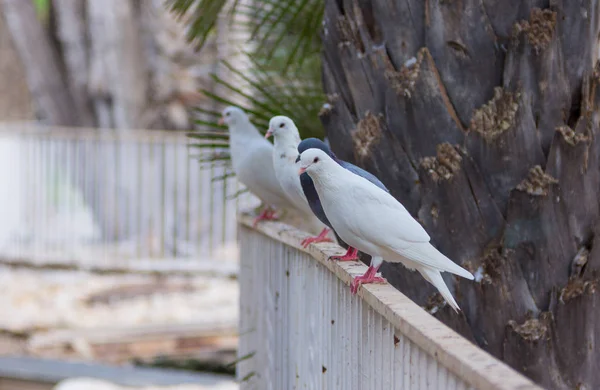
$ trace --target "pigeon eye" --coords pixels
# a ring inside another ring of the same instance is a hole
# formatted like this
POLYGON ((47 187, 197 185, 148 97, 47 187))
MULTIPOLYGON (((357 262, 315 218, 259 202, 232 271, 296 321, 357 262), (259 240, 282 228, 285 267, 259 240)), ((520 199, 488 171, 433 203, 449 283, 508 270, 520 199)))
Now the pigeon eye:
POLYGON ((278 126, 281 128, 283 128, 285 126, 284 123, 282 123, 278 126))
POLYGON ((230 112, 228 112, 227 111, 226 116, 230 116, 230 112))
POLYGON ((318 156, 317 158, 316 156, 313 160, 313 163, 317 163, 319 160, 318 156))

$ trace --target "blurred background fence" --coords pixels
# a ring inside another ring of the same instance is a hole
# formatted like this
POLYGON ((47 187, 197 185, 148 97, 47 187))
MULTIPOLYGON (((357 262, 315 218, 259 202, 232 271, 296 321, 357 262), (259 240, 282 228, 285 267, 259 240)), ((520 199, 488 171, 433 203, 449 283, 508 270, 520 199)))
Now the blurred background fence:
POLYGON ((225 150, 218 147, 208 152, 198 148, 191 148, 184 132, 151 130, 110 130, 46 127, 32 123, 0 123, 0 176, 4 177, 4 187, 0 191, 0 215, 4 216, 0 229, 0 257, 6 260, 51 261, 101 264, 146 259, 193 259, 205 261, 236 259, 236 236, 235 213, 240 202, 238 182, 228 174, 227 163, 218 161, 198 163, 225 150))

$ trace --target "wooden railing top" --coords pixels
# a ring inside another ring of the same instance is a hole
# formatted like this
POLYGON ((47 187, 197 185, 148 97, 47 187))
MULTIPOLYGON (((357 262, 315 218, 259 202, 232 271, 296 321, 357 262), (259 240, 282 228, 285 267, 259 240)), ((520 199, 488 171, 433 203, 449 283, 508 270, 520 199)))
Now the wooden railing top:
MULTIPOLYGON (((425 351, 436 358, 442 365, 478 389, 542 389, 538 385, 481 349, 432 316, 395 288, 388 284, 369 284, 361 287, 358 292, 358 296, 378 313, 388 320, 398 330, 425 351)), ((354 277, 366 272, 366 266, 357 262, 337 262, 327 260, 331 256, 340 254, 341 249, 337 244, 322 243, 318 246, 310 245, 306 250, 299 245, 308 234, 282 222, 261 222, 256 228, 252 227, 253 218, 246 214, 238 215, 239 223, 256 230, 273 239, 307 253, 337 276, 340 280, 349 285, 354 277)))
MULTIPOLYGON (((0 135, 26 135, 48 137, 53 139, 74 140, 97 140, 104 141, 108 140, 131 141, 154 142, 176 142, 180 143, 189 140, 195 142, 209 142, 212 144, 217 144, 222 143, 224 148, 228 144, 217 140, 205 141, 195 139, 191 140, 187 135, 193 131, 175 130, 141 129, 114 129, 82 127, 48 126, 38 122, 30 121, 24 121, 22 122, 0 122, 0 135)), ((225 133, 219 133, 215 132, 215 134, 223 135, 225 133)))

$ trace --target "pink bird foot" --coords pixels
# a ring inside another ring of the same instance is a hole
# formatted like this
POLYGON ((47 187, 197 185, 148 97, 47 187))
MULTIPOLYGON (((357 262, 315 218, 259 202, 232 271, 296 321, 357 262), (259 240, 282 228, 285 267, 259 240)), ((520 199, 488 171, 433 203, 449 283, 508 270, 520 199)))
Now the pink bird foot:
POLYGON ((314 237, 309 237, 305 239, 301 242, 301 244, 304 248, 308 247, 311 243, 326 242, 332 242, 331 238, 326 237, 330 230, 326 228, 324 228, 318 236, 314 237))
POLYGON ((354 248, 350 247, 349 246, 345 255, 341 256, 332 256, 328 259, 330 260, 345 261, 350 261, 359 260, 358 254, 358 250, 354 248))
POLYGON ((277 218, 276 213, 268 208, 264 208, 261 214, 254 219, 253 223, 253 227, 256 227, 259 222, 263 220, 276 220, 277 218))
POLYGON ((351 284, 351 293, 356 294, 360 285, 362 284, 377 283, 387 283, 387 280, 384 278, 375 276, 377 272, 378 268, 376 268, 369 266, 368 270, 366 271, 364 275, 355 277, 351 284))

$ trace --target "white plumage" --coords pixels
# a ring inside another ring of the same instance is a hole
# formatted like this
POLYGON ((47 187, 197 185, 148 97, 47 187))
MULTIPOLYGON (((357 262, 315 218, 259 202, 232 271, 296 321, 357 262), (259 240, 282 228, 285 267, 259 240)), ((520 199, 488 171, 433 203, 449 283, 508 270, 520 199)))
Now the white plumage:
POLYGON ((441 272, 449 272, 473 280, 473 275, 450 260, 429 243, 430 237, 423 228, 393 196, 374 185, 367 180, 346 170, 336 163, 325 153, 317 149, 310 149, 301 154, 301 167, 310 175, 313 180, 324 210, 336 233, 349 245, 372 256, 371 266, 365 275, 354 280, 359 285, 361 281, 370 282, 380 278, 372 278, 384 259, 390 262, 400 262, 408 268, 419 271, 423 277, 436 287, 451 307, 458 311, 460 309, 441 276, 441 272))
MULTIPOLYGON (((300 179, 298 172, 299 166, 296 162, 298 155, 298 145, 301 141, 298 129, 290 118, 283 116, 275 116, 270 121, 267 136, 273 135, 274 139, 274 147, 272 157, 272 163, 274 167, 275 174, 284 192, 292 201, 295 208, 301 212, 301 216, 312 233, 316 234, 327 227, 315 216, 310 207, 302 189, 300 179)), ((313 238, 312 242, 316 242, 313 238)))
POLYGON ((233 169, 238 179, 255 195, 262 200, 265 205, 282 209, 294 208, 291 200, 287 197, 275 175, 272 158, 273 152, 273 146, 260 133, 242 110, 236 107, 227 107, 222 113, 223 122, 228 125, 230 133, 230 150, 233 169))

